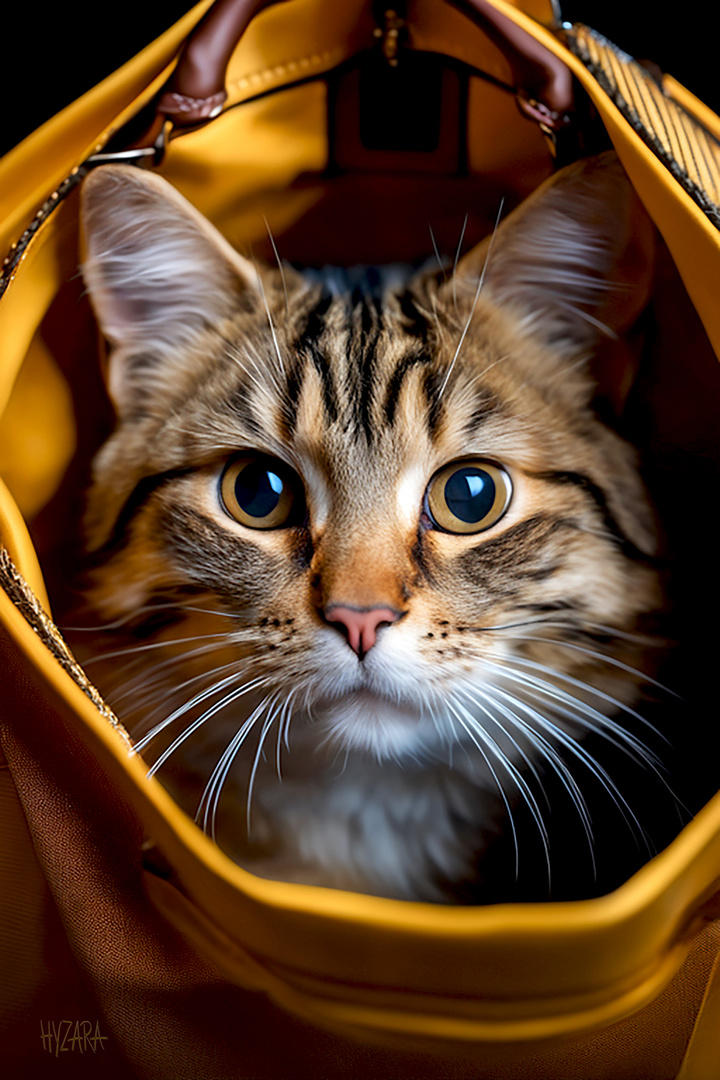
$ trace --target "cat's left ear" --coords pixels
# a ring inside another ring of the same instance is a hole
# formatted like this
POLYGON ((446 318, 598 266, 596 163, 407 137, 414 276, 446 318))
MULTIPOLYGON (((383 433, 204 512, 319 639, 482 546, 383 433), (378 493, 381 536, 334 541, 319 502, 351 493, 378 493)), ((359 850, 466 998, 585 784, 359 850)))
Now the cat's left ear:
POLYGON ((574 163, 551 177, 499 226, 494 237, 486 240, 459 262, 456 274, 466 301, 472 298, 483 273, 482 294, 508 311, 523 331, 551 347, 555 356, 573 358, 596 351, 606 342, 620 339, 635 323, 650 299, 654 273, 656 236, 654 227, 614 151, 574 163))
POLYGON ((110 345, 108 389, 120 415, 175 388, 182 375, 184 351, 208 329, 233 313, 248 293, 258 293, 257 273, 251 263, 241 257, 205 218, 168 183, 154 174, 133 167, 109 165, 97 169, 84 181, 82 193, 82 221, 85 251, 82 273, 100 326, 110 345))

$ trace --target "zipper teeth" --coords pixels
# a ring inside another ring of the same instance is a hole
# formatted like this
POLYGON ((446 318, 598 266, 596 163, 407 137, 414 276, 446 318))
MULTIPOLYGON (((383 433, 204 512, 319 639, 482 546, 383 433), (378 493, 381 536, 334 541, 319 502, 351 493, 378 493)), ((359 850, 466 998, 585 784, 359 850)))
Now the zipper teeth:
POLYGON ((0 277, 0 299, 4 295, 32 239, 44 222, 62 202, 67 195, 84 177, 88 170, 82 166, 76 166, 68 177, 50 194, 17 241, 12 244, 3 262, 0 277))

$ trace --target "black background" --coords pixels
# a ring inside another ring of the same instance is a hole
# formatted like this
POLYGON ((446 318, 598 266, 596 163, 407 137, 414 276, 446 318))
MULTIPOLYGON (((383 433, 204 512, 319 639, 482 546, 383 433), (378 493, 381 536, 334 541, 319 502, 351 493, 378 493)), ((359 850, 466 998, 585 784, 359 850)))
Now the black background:
MULTIPOLYGON (((4 153, 51 116, 125 62, 193 6, 189 0, 125 0, 117 5, 77 0, 64 7, 12 4, 13 30, 6 21, 2 82, 3 118, 0 134, 0 153, 4 153)), ((669 6, 660 15, 660 4, 634 0, 562 0, 562 14, 567 20, 587 22, 637 58, 654 60, 716 110, 720 110, 720 90, 717 79, 718 33, 720 18, 714 4, 703 8, 681 3, 669 6)))

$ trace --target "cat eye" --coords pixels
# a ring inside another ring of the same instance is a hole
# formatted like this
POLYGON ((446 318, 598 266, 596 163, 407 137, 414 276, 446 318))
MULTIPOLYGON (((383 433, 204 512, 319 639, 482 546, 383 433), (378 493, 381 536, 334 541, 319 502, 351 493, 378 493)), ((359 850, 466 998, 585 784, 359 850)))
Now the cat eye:
POLYGON ((497 465, 483 460, 456 462, 443 468, 431 480, 426 493, 426 511, 436 527, 446 532, 458 534, 472 534, 488 529, 500 519, 508 508, 512 494, 512 483, 506 471, 497 465))
POLYGON ((303 507, 302 486, 297 474, 281 461, 264 455, 248 455, 232 459, 226 467, 220 480, 220 494, 222 503, 227 513, 241 524, 254 529, 273 529, 296 523, 303 507))

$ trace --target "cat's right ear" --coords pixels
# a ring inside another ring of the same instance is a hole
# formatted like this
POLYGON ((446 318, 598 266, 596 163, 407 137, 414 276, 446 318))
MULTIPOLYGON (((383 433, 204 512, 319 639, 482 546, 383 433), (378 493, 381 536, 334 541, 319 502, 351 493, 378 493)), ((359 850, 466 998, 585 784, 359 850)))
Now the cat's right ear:
POLYGON ((103 166, 92 173, 83 183, 81 216, 85 250, 82 272, 99 325, 111 348, 107 388, 120 416, 131 411, 140 400, 147 404, 165 388, 176 389, 185 349, 201 338, 203 331, 236 311, 241 294, 258 289, 257 271, 228 244, 215 228, 168 183, 155 175, 129 166, 103 166))

